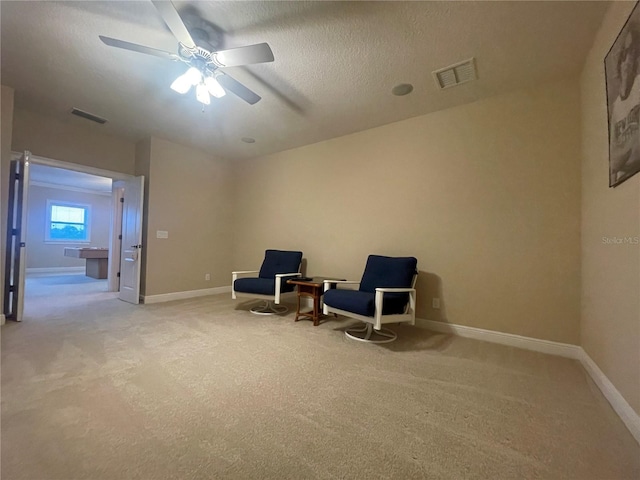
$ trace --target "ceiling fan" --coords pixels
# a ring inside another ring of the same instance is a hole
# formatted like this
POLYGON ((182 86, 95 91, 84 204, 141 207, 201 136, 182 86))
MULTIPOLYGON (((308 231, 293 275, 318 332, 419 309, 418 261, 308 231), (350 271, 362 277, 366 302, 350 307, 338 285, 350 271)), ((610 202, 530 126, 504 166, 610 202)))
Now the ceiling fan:
POLYGON ((190 32, 171 1, 151 0, 166 24, 178 41, 178 50, 176 54, 137 44, 100 35, 100 40, 107 45, 175 61, 181 61, 190 67, 172 83, 171 88, 178 93, 185 94, 194 86, 197 100, 204 105, 210 104, 210 95, 219 98, 225 95, 228 90, 250 104, 256 104, 261 98, 257 94, 227 74, 222 72, 219 68, 275 61, 272 51, 267 43, 263 43, 219 51, 213 51, 217 45, 217 32, 208 26, 213 27, 202 19, 195 19, 196 26, 190 32), (193 37, 196 37, 197 45, 193 37))

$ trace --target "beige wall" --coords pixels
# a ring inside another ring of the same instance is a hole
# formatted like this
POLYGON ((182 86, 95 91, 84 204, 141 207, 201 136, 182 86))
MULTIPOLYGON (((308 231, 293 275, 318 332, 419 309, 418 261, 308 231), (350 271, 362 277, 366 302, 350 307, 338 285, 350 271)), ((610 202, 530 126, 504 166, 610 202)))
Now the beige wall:
MULTIPOLYGON (((194 149, 153 137, 150 141, 148 199, 148 237, 145 245, 146 251, 145 296, 226 286, 230 284, 232 240, 231 204, 234 200, 232 193, 230 165, 226 162, 194 149), (158 239, 155 234, 159 230, 169 231, 169 239, 158 239), (205 281, 205 273, 211 274, 211 281, 205 281)), ((144 146, 140 145, 140 153, 144 158, 144 146)), ((141 163, 140 169, 146 169, 141 163)))
POLYGON ((608 188, 608 131, 604 65, 604 58, 634 6, 633 2, 619 2, 610 7, 585 64, 581 79, 582 117, 582 304, 581 343, 585 351, 596 363, 636 412, 640 414, 640 245, 607 243, 602 239, 640 237, 640 173, 615 188, 608 188))
MULTIPOLYGON (((24 110, 16 110, 14 116, 13 151, 29 149, 34 155, 128 174, 145 175, 146 183, 144 243, 141 290, 143 296, 224 286, 230 283, 232 239, 231 212, 232 192, 230 167, 227 162, 213 158, 208 154, 156 138, 135 143, 103 134, 97 126, 79 124, 75 118, 63 122, 24 110), (164 240, 155 238, 155 230, 169 230, 169 239, 164 240), (205 281, 205 273, 211 273, 211 281, 205 281)), ((4 229, 6 215, 2 220, 4 229)))
POLYGON ((579 339, 580 228, 579 97, 575 79, 535 89, 513 93, 238 164, 234 269, 259 267, 265 248, 302 249, 308 263, 307 274, 360 278, 367 254, 414 255, 419 260, 418 311, 420 317, 549 340, 577 344, 579 339), (443 311, 431 310, 431 296, 442 296, 443 311))
MULTIPOLYGON (((8 175, 11 152, 11 147, 13 127, 14 99, 14 91, 12 88, 2 85, 1 88, 0 107, 1 111, 0 123, 0 140, 1 144, 0 157, 0 221, 2 226, 0 230, 0 294, 4 295, 4 271, 6 239, 6 229, 8 197, 8 175)), ((0 317, 2 317, 2 312, 0 312, 0 317)))
POLYGON ((40 186, 30 184, 28 202, 28 218, 27 239, 28 251, 26 268, 40 268, 84 266, 86 260, 64 256, 64 247, 98 247, 109 248, 111 214, 111 196, 101 195, 40 186), (91 206, 90 235, 90 243, 53 243, 45 241, 46 216, 47 200, 61 201, 82 204, 91 206))
POLYGON ((15 109, 12 146, 14 151, 21 151, 28 150, 35 155, 52 159, 128 174, 134 174, 135 152, 135 143, 102 133, 99 125, 91 124, 87 121, 70 116, 69 121, 64 122, 25 110, 15 109))

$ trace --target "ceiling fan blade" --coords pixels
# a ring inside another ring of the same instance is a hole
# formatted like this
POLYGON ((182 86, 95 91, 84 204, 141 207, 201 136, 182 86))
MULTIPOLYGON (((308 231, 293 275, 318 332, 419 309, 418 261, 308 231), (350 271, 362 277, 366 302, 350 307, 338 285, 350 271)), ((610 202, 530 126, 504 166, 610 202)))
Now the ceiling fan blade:
POLYGON ((214 61, 217 65, 222 67, 246 65, 251 64, 269 62, 274 61, 274 56, 272 51, 267 43, 263 43, 252 45, 214 52, 214 61))
POLYGON ((220 73, 216 78, 216 79, 223 88, 230 91, 248 103, 252 105, 256 103, 262 98, 239 82, 228 75, 220 73))
POLYGON ((99 36, 100 40, 104 43, 109 46, 120 48, 145 54, 147 54, 170 60, 180 60, 179 55, 145 46, 100 35, 99 36))
POLYGON ((189 48, 195 48, 196 45, 186 27, 184 23, 171 1, 152 0, 152 2, 160 14, 164 21, 178 41, 185 46, 189 48))

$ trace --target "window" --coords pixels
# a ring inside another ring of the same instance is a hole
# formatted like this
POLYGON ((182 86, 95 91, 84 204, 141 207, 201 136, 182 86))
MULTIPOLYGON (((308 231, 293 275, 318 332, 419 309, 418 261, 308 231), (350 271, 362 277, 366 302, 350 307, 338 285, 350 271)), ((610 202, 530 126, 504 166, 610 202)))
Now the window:
POLYGON ((84 243, 90 242, 90 219, 91 207, 88 205, 74 204, 63 202, 47 200, 47 223, 45 231, 45 240, 51 242, 84 243))

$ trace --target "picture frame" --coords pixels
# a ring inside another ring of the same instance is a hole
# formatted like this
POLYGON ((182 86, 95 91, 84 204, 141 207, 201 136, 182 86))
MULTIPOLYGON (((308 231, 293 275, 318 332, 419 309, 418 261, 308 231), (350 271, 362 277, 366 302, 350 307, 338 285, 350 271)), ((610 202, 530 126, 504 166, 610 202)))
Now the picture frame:
POLYGON ((604 60, 606 88, 609 140, 609 187, 615 187, 632 177, 640 171, 640 12, 640 0, 634 7, 604 60))

